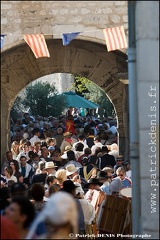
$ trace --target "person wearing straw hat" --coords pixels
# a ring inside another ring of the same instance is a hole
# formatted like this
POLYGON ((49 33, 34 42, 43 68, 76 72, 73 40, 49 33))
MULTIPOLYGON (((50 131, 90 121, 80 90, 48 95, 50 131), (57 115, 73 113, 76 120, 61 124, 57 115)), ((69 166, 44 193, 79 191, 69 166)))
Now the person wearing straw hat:
POLYGON ((47 173, 49 175, 55 176, 56 170, 54 169, 58 167, 51 161, 50 162, 46 162, 45 164, 45 168, 44 169, 47 173))
POLYGON ((68 177, 74 181, 76 180, 74 179, 76 179, 78 175, 78 171, 79 167, 77 167, 73 164, 70 164, 66 166, 66 173, 67 177, 68 177))
POLYGON ((100 183, 100 181, 96 178, 90 178, 86 184, 85 183, 84 188, 87 188, 88 190, 85 195, 85 199, 90 202, 92 201, 92 199, 94 191, 93 191, 94 189, 99 191, 100 190, 100 186, 104 183, 100 183))
POLYGON ((72 150, 72 146, 71 145, 67 145, 65 148, 65 150, 61 156, 61 159, 67 159, 68 157, 67 156, 67 152, 71 150, 72 150))
POLYGON ((65 147, 68 146, 73 146, 73 142, 74 143, 78 141, 72 137, 72 133, 68 131, 64 133, 63 132, 64 139, 61 144, 60 148, 61 150, 61 154, 63 154, 65 150, 65 147))
POLYGON ((81 176, 79 174, 79 170, 80 168, 75 166, 74 164, 70 164, 66 166, 66 173, 67 177, 73 181, 75 183, 80 183, 83 189, 84 189, 84 185, 86 184, 86 180, 81 176))
MULTIPOLYGON (((75 154, 74 151, 70 150, 68 151, 67 151, 66 155, 67 153, 67 157, 65 165, 63 165, 63 168, 66 168, 67 165, 72 164, 73 164, 77 167, 82 167, 82 165, 77 161, 76 160, 75 154)), ((63 155, 60 157, 63 158, 63 155)))

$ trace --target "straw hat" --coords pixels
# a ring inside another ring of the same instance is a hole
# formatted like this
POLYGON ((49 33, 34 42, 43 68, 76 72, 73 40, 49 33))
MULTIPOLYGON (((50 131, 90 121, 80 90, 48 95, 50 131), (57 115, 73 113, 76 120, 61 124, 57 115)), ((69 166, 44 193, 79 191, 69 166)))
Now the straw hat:
POLYGON ((65 152, 66 152, 73 149, 72 148, 72 147, 73 146, 69 145, 65 147, 65 152))
POLYGON ((80 168, 79 167, 75 167, 75 165, 73 164, 68 164, 66 167, 66 172, 67 176, 71 175, 76 172, 78 172, 76 171, 80 168))
POLYGON ((64 138, 65 137, 70 136, 73 134, 70 132, 67 132, 63 133, 64 138))
POLYGON ((63 155, 61 155, 62 160, 63 159, 67 159, 68 158, 67 153, 67 151, 72 150, 72 146, 69 145, 65 147, 65 151, 64 151, 63 155))
POLYGON ((113 172, 113 169, 110 167, 105 167, 101 170, 103 171, 108 172, 113 172))
POLYGON ((47 169, 56 168, 58 166, 54 165, 54 164, 51 160, 50 162, 46 162, 45 164, 45 168, 43 169, 47 169))

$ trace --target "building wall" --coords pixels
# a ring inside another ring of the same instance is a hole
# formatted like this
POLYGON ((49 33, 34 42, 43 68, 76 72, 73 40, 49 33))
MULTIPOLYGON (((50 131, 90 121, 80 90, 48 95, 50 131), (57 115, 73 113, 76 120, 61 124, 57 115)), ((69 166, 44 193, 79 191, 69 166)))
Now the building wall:
POLYGON ((76 31, 80 31, 81 33, 77 38, 82 39, 87 36, 94 41, 100 42, 104 42, 104 38, 102 30, 103 28, 119 26, 124 26, 127 37, 128 37, 128 28, 127 5, 127 1, 1 1, 1 34, 7 34, 4 47, 2 51, 14 46, 18 43, 23 43, 23 34, 48 34, 45 36, 47 39, 47 35, 53 35, 53 38, 61 38, 63 33, 76 31))
POLYGON ((72 74, 62 73, 54 73, 56 74, 52 74, 45 76, 42 77, 37 79, 38 81, 47 82, 54 84, 56 89, 60 94, 64 92, 68 91, 68 90, 71 86, 72 83, 74 83, 74 76, 72 74))
POLYGON ((151 239, 159 239, 159 1, 136 1, 136 34, 137 78, 138 119, 139 145, 139 157, 140 179, 141 211, 141 233, 151 235, 151 239))

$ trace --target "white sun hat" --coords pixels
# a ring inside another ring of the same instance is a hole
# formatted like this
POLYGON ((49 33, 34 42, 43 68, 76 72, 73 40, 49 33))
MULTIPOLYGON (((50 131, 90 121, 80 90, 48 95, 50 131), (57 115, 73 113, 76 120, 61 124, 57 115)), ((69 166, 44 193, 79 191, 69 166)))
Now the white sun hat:
POLYGON ((50 162, 46 162, 45 165, 45 169, 50 169, 58 167, 51 161, 50 162))
POLYGON ((66 167, 66 175, 69 176, 78 171, 79 167, 77 167, 73 164, 68 164, 66 167))

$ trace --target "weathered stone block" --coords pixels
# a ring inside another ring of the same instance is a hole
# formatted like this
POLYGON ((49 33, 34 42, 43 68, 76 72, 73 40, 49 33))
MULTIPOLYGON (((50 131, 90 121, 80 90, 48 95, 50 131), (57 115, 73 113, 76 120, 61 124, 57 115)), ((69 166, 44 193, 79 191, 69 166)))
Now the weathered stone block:
MULTIPOLYGON (((119 15, 111 15, 110 18, 113 23, 119 23, 121 18, 119 15)), ((114 25, 114 27, 115 27, 115 26, 114 25)))
MULTIPOLYGON (((7 24, 7 18, 2 18, 1 21, 1 25, 6 24, 7 24)), ((2 29, 1 30, 2 32, 2 29)), ((4 30, 5 30, 5 29, 4 28, 4 30)))
POLYGON ((1 3, 1 10, 6 9, 11 9, 12 7, 12 5, 10 4, 1 3))
POLYGON ((86 14, 90 13, 90 10, 86 8, 82 8, 81 10, 81 14, 86 14))
POLYGON ((103 8, 102 11, 102 13, 106 14, 111 13, 112 13, 112 9, 110 8, 103 8))

